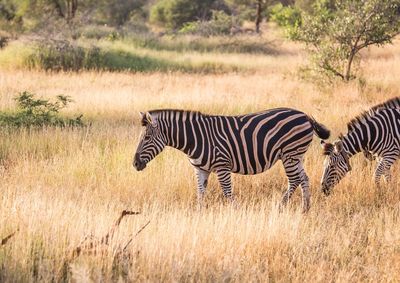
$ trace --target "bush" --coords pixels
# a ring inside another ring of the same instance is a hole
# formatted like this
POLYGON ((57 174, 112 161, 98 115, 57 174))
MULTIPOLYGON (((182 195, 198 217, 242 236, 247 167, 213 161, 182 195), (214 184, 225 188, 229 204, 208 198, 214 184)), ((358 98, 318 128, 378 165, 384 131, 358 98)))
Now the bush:
POLYGON ((302 20, 301 15, 301 11, 298 7, 284 6, 280 3, 279 3, 270 8, 270 19, 285 29, 289 38, 294 38, 297 29, 301 26, 302 20))
POLYGON ((234 22, 234 18, 233 18, 222 11, 212 11, 212 18, 208 21, 198 21, 186 23, 179 31, 182 34, 195 34, 204 36, 221 35, 230 34, 231 30, 235 25, 234 22))
POLYGON ((67 96, 60 95, 56 97, 56 102, 51 102, 48 100, 35 98, 34 94, 24 91, 15 97, 18 109, 16 113, 0 113, 0 126, 19 127, 32 127, 55 126, 59 126, 63 127, 68 126, 84 126, 81 115, 73 119, 68 118, 64 118, 59 115, 60 110, 64 109, 72 100, 67 96))
POLYGON ((51 70, 54 71, 77 71, 83 69, 98 69, 101 67, 102 57, 100 51, 97 47, 84 48, 70 43, 67 41, 48 41, 39 43, 35 48, 34 52, 29 57, 27 61, 28 67, 43 69, 47 71, 51 70))

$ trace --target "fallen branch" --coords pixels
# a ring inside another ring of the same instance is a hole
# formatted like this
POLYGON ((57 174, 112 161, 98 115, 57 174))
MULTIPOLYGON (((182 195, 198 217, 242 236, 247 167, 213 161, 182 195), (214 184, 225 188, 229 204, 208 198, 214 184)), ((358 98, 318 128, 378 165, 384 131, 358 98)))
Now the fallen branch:
POLYGON ((2 246, 6 244, 19 230, 17 229, 16 231, 10 234, 1 240, 0 246, 2 246))
POLYGON ((73 249, 71 254, 70 259, 74 259, 80 255, 82 251, 89 252, 96 252, 100 246, 109 246, 109 244, 113 238, 116 230, 119 226, 123 218, 127 215, 137 215, 141 212, 137 212, 124 210, 114 224, 109 230, 106 235, 105 235, 99 239, 93 239, 94 237, 92 234, 85 236, 77 246, 73 249))
MULTIPOLYGON (((99 239, 97 239, 91 234, 86 235, 74 249, 69 253, 64 260, 60 272, 59 270, 58 279, 66 278, 68 271, 68 267, 70 262, 78 257, 83 253, 90 253, 95 254, 98 252, 104 252, 109 248, 115 233, 121 222, 124 217, 128 215, 137 215, 141 213, 132 211, 124 210, 118 218, 113 225, 105 235, 99 239)), ((117 250, 118 252, 115 254, 122 254, 120 253, 126 250, 126 249, 137 235, 142 232, 145 228, 150 222, 149 220, 145 225, 140 228, 137 232, 128 239, 122 247, 118 247, 117 250)))

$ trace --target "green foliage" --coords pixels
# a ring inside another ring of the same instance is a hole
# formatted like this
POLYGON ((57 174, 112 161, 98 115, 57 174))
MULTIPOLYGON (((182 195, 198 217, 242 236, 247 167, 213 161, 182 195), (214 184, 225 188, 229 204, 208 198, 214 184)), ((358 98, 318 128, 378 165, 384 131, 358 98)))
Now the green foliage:
MULTIPOLYGON (((0 31, 2 30, 7 31, 7 33, 18 31, 21 29, 22 22, 22 18, 18 15, 17 7, 13 2, 15 1, 9 0, 0 0, 0 31)), ((0 35, 0 40, 5 38, 0 35)), ((2 47, 3 43, 2 45, 0 41, 0 47, 2 47)))
POLYGON ((145 5, 149 4, 147 0, 87 0, 83 1, 79 0, 0 0, 0 28, 6 29, 14 25, 20 25, 20 31, 30 32, 33 31, 51 29, 53 24, 58 24, 62 26, 68 25, 73 28, 78 24, 103 24, 113 26, 120 26, 129 21, 131 17, 136 16, 146 17, 145 5))
POLYGON ((222 11, 212 11, 212 18, 208 21, 198 21, 186 23, 182 27, 179 32, 182 34, 195 34, 205 36, 220 35, 224 35, 229 34, 232 28, 235 24, 235 19, 231 16, 222 11))
POLYGON ((16 16, 16 8, 12 1, 6 0, 1 0, 0 3, 0 19, 2 20, 9 21, 13 20, 16 16))
POLYGON ((51 102, 45 99, 35 98, 35 95, 25 91, 15 97, 18 109, 16 113, 0 113, 0 126, 5 127, 32 127, 55 126, 63 127, 68 126, 84 126, 81 115, 73 119, 61 117, 59 112, 66 107, 72 101, 68 96, 58 95, 55 102, 51 102))
POLYGON ((275 22, 280 26, 284 28, 289 38, 294 38, 297 32, 297 30, 301 25, 302 21, 301 14, 301 10, 295 6, 284 6, 280 3, 270 7, 269 15, 270 13, 270 19, 275 22))
POLYGON ((317 0, 295 0, 295 6, 301 10, 308 12, 312 12, 314 4, 317 0))
POLYGON ((208 19, 211 15, 212 5, 216 0, 160 0, 151 8, 150 15, 150 21, 164 27, 171 29, 178 29, 182 27, 185 23, 192 22, 196 20, 204 20, 208 19))
POLYGON ((230 13, 234 15, 240 19, 240 21, 254 21, 256 17, 256 0, 225 0, 226 5, 229 7, 230 13))
POLYGON ((296 39, 307 44, 307 48, 309 53, 312 64, 310 70, 315 73, 327 75, 329 78, 338 77, 345 81, 352 79, 356 75, 351 71, 355 63, 357 68, 360 59, 359 52, 363 49, 372 45, 376 45, 380 46, 391 42, 393 38, 400 32, 400 0, 344 0, 338 1, 332 4, 332 1, 320 0, 315 3, 313 12, 303 15, 303 24, 301 28, 297 30, 296 39))
POLYGON ((120 26, 124 24, 129 21, 130 17, 134 15, 138 15, 145 16, 144 6, 147 2, 144 0, 113 0, 109 1, 100 1, 101 5, 99 6, 100 13, 103 17, 101 18, 100 22, 106 23, 115 26, 120 26))

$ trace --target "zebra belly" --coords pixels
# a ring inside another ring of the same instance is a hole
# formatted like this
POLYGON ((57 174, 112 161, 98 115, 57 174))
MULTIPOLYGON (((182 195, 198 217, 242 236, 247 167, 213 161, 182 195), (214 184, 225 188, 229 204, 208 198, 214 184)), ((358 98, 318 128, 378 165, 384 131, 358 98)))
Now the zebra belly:
POLYGON ((247 150, 241 159, 241 164, 232 167, 238 170, 232 170, 232 172, 241 174, 250 175, 262 173, 269 169, 279 160, 298 159, 302 159, 312 140, 313 134, 313 130, 309 124, 301 124, 289 128, 286 132, 270 137, 268 133, 264 136, 258 137, 258 141, 263 141, 265 142, 251 143, 247 144, 247 150), (256 144, 256 149, 254 145, 254 144, 256 144))

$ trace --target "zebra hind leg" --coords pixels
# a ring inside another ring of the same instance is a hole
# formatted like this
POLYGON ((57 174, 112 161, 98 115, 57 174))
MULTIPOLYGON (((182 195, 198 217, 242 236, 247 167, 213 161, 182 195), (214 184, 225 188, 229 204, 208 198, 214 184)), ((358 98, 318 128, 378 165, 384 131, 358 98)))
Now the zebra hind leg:
POLYGON ((287 176, 288 178, 288 188, 286 192, 284 194, 281 203, 280 209, 282 209, 282 207, 286 206, 291 197, 298 186, 299 186, 303 181, 305 186, 304 187, 307 192, 308 192, 308 186, 306 186, 307 181, 303 180, 303 172, 302 168, 301 161, 297 160, 295 160, 289 159, 291 160, 287 160, 283 161, 284 168, 287 176))
POLYGON ((310 208, 310 200, 309 183, 309 179, 307 175, 303 169, 303 176, 301 184, 302 193, 303 205, 303 213, 306 213, 310 208))
POLYGON ((385 181, 388 182, 392 181, 391 180, 391 176, 390 169, 394 162, 395 162, 396 158, 395 156, 387 156, 389 157, 384 157, 381 159, 380 160, 377 167, 375 171, 374 178, 375 184, 378 186, 380 186, 380 181, 382 174, 385 178, 385 181))
POLYGON ((210 172, 205 171, 199 168, 195 167, 196 174, 197 180, 197 196, 199 208, 203 206, 204 196, 207 186, 208 182, 208 178, 210 174, 210 172))

